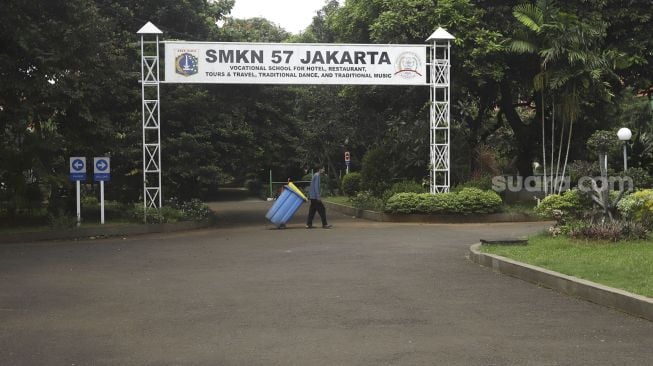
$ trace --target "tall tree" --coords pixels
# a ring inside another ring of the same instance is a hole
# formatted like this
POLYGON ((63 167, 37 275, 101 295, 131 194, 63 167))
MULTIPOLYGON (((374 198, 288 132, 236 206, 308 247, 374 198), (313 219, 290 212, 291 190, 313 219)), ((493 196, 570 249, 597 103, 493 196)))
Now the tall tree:
POLYGON ((545 179, 545 191, 552 193, 559 193, 563 185, 559 179, 565 175, 573 133, 574 123, 579 119, 583 99, 590 95, 598 95, 607 100, 613 95, 608 80, 614 75, 611 66, 617 54, 603 49, 604 23, 582 20, 575 15, 562 11, 551 0, 539 0, 534 4, 526 4, 515 6, 514 15, 528 31, 518 30, 511 44, 511 49, 516 52, 529 53, 538 58, 540 70, 533 78, 533 88, 541 96, 540 111, 542 134, 542 157, 546 176, 547 160, 545 117, 545 102, 548 95, 551 100, 550 122, 551 126, 551 156, 549 169, 552 187, 549 191, 545 179), (564 121, 559 131, 560 135, 557 158, 555 154, 555 121, 558 116, 564 121), (565 159, 562 161, 563 142, 566 133, 565 159))

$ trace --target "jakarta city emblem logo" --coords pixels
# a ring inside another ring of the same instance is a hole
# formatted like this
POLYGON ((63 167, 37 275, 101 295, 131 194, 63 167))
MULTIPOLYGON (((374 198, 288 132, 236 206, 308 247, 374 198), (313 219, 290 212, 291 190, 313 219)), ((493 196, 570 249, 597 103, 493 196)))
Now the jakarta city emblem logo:
POLYGON ((176 56, 175 61, 175 73, 185 76, 190 76, 198 73, 198 56, 194 55, 195 51, 183 50, 179 50, 181 53, 176 56))
POLYGON ((396 71, 394 74, 406 79, 411 79, 422 75, 418 71, 421 65, 418 55, 412 52, 404 52, 399 55, 396 60, 395 67, 396 71))

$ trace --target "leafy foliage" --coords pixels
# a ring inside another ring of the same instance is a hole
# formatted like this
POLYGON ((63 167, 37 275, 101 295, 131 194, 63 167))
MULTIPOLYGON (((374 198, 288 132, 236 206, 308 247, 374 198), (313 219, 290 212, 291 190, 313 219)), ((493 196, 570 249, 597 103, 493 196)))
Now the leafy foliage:
POLYGON ((540 216, 551 219, 562 217, 568 219, 576 218, 580 216, 585 206, 578 190, 567 190, 560 195, 558 194, 553 194, 546 197, 536 206, 535 211, 540 216))
POLYGON ((350 198, 350 201, 354 207, 360 209, 376 211, 383 211, 384 203, 382 199, 374 195, 369 191, 361 191, 354 196, 350 198))
POLYGON ((412 181, 401 181, 395 183, 389 188, 383 192, 382 197, 385 203, 389 198, 398 193, 426 193, 427 189, 420 183, 412 181))
POLYGON ((387 165, 391 158, 387 150, 382 147, 374 147, 367 152, 363 158, 361 173, 361 183, 363 188, 370 191, 376 196, 380 196, 385 189, 389 187, 392 177, 391 172, 387 169, 387 165))
POLYGON ((345 175, 342 179, 342 190, 345 195, 350 197, 356 195, 360 191, 361 187, 361 182, 362 178, 360 173, 356 172, 352 172, 345 175))
POLYGON ((411 213, 432 214, 461 214, 465 215, 474 214, 483 214, 496 212, 500 209, 502 202, 500 197, 494 191, 485 191, 473 188, 466 188, 458 192, 453 192, 437 194, 420 193, 398 193, 388 199, 385 208, 386 212, 407 214, 411 213))
POLYGON ((653 190, 649 189, 641 190, 625 196, 617 205, 618 210, 622 217, 627 220, 630 220, 641 223, 650 228, 653 223, 653 190))
POLYGON ((616 242, 622 240, 627 240, 648 239, 648 230, 640 223, 629 221, 605 221, 601 222, 585 221, 579 221, 569 225, 564 229, 570 237, 578 239, 601 240, 616 242))
POLYGON ((607 154, 615 151, 619 149, 618 139, 616 137, 616 132, 612 131, 600 130, 594 132, 587 141, 587 145, 590 151, 595 154, 607 154))

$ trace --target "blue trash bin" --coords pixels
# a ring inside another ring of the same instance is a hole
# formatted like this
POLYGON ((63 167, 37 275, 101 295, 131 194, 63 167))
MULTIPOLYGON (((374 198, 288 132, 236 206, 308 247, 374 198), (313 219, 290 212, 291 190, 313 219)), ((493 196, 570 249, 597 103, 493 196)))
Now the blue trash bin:
POLYGON ((305 196, 290 182, 289 185, 285 186, 281 194, 267 213, 265 217, 278 227, 286 224, 293 216, 298 209, 306 200, 305 196))

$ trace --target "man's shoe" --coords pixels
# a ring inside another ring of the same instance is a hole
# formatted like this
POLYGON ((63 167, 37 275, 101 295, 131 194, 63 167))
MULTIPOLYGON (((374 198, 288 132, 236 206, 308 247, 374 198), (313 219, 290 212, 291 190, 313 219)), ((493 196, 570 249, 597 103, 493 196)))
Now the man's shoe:
POLYGON ((304 226, 308 229, 312 229, 314 227, 311 225, 306 225, 304 226))
POLYGON ((323 225, 322 228, 324 229, 328 229, 332 228, 332 225, 328 224, 327 225, 323 225))

